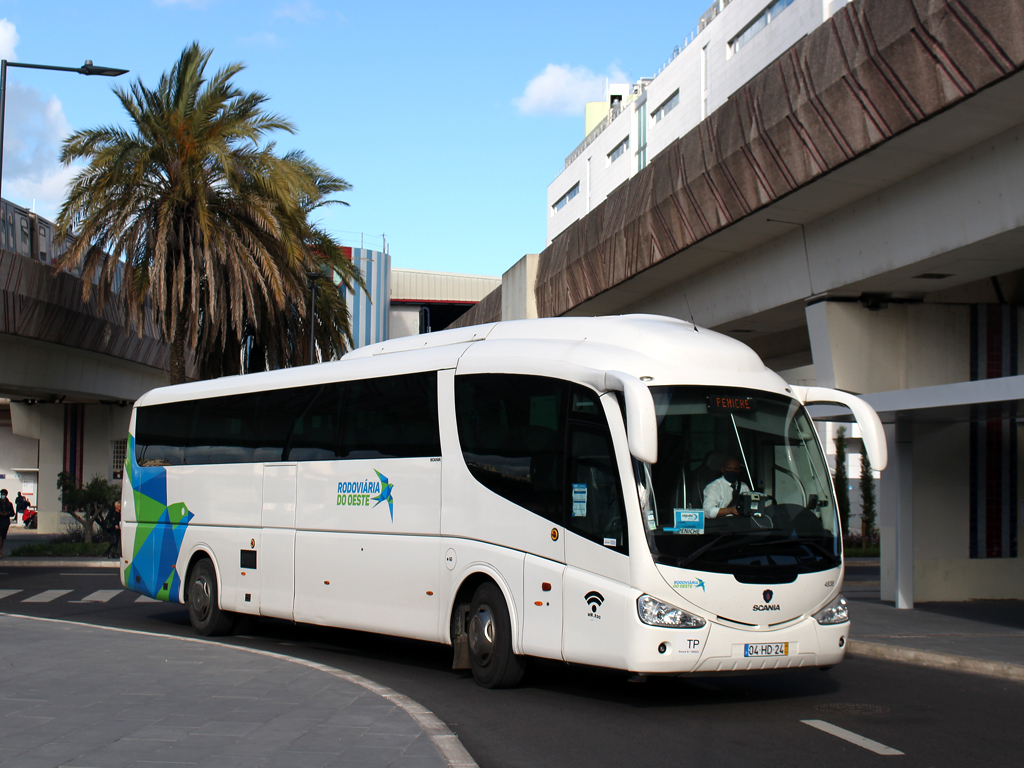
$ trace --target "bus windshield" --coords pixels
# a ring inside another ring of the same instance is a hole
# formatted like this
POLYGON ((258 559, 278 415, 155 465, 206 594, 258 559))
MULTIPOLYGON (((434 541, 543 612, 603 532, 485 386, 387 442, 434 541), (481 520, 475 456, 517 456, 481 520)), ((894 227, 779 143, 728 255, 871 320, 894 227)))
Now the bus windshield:
POLYGON ((809 416, 797 401, 783 396, 749 390, 682 386, 651 388, 658 420, 658 462, 653 465, 635 461, 636 478, 650 549, 657 563, 696 570, 734 574, 738 580, 765 583, 789 581, 799 574, 832 569, 841 563, 841 541, 830 477, 809 416))

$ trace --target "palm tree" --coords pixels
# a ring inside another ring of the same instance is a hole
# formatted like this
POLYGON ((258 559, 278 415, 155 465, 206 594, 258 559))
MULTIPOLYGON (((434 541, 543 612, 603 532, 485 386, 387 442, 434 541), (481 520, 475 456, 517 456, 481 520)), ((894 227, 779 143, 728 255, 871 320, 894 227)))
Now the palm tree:
MULTIPOLYGON (((62 233, 76 232, 76 242, 58 262, 58 269, 82 269, 84 298, 88 301, 95 282, 100 308, 113 289, 126 326, 141 329, 150 310, 170 348, 170 382, 184 382, 189 355, 194 355, 200 372, 235 372, 248 337, 257 334, 268 343, 269 358, 287 363, 299 359, 293 350, 271 346, 285 342, 296 345, 295 327, 306 323, 306 271, 332 269, 349 286, 362 280, 335 242, 308 219, 311 212, 351 186, 297 151, 280 156, 266 137, 276 131, 295 132, 291 122, 264 110, 265 94, 241 91, 230 81, 244 66, 232 63, 207 80, 205 71, 212 52, 192 43, 153 90, 136 81, 128 90, 114 89, 133 125, 129 131, 112 125, 76 132, 64 141, 60 160, 66 164, 85 158, 89 165, 75 177, 56 224, 62 233)), ((332 331, 316 335, 323 358, 340 355, 350 337, 347 312, 325 319, 332 331)))

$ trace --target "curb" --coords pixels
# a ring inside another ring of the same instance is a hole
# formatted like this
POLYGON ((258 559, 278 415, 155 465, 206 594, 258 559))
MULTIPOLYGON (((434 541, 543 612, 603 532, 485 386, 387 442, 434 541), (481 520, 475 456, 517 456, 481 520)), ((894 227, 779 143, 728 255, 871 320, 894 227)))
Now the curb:
POLYGON ((1024 666, 1006 662, 989 661, 968 657, 851 639, 846 649, 849 655, 893 661, 927 667, 1024 682, 1024 666))
POLYGON ((7 557, 0 558, 0 568, 5 567, 74 567, 97 568, 119 568, 120 563, 119 559, 108 558, 104 559, 64 559, 41 557, 7 557))
POLYGON ((102 626, 67 620, 0 612, 0 617, 70 625, 96 630, 103 630, 127 634, 149 636, 232 649, 309 667, 355 684, 376 694, 389 701, 409 714, 426 733, 450 768, 480 768, 458 738, 442 720, 429 710, 411 698, 364 677, 317 662, 292 657, 275 652, 192 637, 181 637, 140 630, 102 626))

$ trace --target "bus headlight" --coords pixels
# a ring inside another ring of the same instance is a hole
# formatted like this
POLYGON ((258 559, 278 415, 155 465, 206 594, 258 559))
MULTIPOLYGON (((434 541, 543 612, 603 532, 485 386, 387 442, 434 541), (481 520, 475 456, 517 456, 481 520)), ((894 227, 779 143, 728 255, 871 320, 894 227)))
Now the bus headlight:
POLYGON ((687 628, 693 629, 703 627, 706 623, 703 618, 689 614, 678 608, 645 594, 638 598, 637 605, 639 618, 645 624, 662 627, 687 628))
POLYGON ((849 614, 848 605, 843 595, 840 595, 826 607, 813 616, 822 625, 831 625, 844 623, 849 621, 849 614))

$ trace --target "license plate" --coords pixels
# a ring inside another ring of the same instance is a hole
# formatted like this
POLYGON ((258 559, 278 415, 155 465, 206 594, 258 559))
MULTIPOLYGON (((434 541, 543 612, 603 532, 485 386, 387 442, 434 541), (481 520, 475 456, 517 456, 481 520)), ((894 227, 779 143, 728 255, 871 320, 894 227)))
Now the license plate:
POLYGON ((744 657, 788 656, 789 647, 789 643, 763 643, 759 644, 745 644, 744 651, 744 657))

